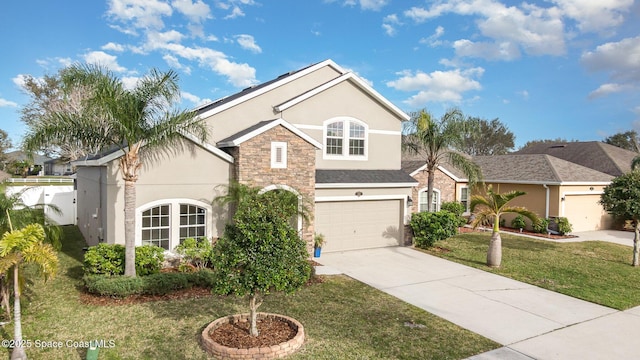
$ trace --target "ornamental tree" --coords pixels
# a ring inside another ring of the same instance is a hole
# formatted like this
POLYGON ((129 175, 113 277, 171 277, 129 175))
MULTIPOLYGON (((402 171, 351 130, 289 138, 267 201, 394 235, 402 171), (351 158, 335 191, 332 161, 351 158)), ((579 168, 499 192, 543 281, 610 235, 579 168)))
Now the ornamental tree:
POLYGON ((250 317, 250 336, 258 336, 257 321, 257 309, 261 305, 263 296, 275 291, 293 292, 305 284, 312 274, 305 243, 290 223, 291 215, 281 197, 287 194, 282 190, 274 190, 262 194, 256 191, 247 192, 237 204, 237 209, 232 222, 226 226, 223 237, 218 240, 213 251, 212 264, 216 271, 217 280, 214 291, 219 294, 232 294, 249 297, 250 317))
POLYGON ((640 232, 638 228, 638 223, 640 219, 640 170, 635 170, 615 178, 608 186, 606 186, 599 202, 605 210, 614 216, 633 221, 635 232, 633 243, 634 242, 632 266, 640 266, 640 232))

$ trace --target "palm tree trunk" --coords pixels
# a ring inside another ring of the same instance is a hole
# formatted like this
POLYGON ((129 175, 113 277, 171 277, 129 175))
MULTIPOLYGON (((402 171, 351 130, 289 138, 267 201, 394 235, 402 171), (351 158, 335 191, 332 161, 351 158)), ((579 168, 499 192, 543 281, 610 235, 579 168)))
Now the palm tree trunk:
POLYGON ((435 175, 435 166, 434 168, 430 168, 428 171, 427 192, 427 201, 428 205, 427 206, 428 210, 426 211, 432 212, 433 192, 433 187, 435 175))
POLYGON ((501 237, 499 229, 499 215, 494 218, 493 230, 488 251, 487 256, 487 265, 490 267, 500 267, 502 254, 501 247, 501 237))
POLYGON ((14 265, 14 270, 14 334, 14 338, 15 344, 11 356, 11 360, 27 359, 26 353, 22 343, 23 339, 22 337, 21 318, 21 310, 20 295, 19 282, 18 265, 14 265))
POLYGON ((640 234, 640 230, 638 226, 638 221, 636 220, 635 224, 634 237, 633 260, 632 265, 636 267, 640 265, 640 234))
POLYGON ((125 276, 136 277, 135 258, 135 211, 136 193, 135 182, 131 181, 125 181, 124 195, 125 201, 124 213, 125 219, 125 276))

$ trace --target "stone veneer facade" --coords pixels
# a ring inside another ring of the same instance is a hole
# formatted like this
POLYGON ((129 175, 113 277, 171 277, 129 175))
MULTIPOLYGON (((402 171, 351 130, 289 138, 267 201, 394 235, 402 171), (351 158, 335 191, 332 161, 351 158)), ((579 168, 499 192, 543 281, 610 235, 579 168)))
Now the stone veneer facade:
POLYGON ((310 211, 310 221, 303 223, 302 232, 302 237, 307 243, 307 247, 311 254, 313 247, 313 236, 314 232, 313 219, 315 188, 315 170, 316 147, 284 127, 279 125, 242 143, 237 147, 228 149, 230 154, 234 157, 235 161, 232 177, 240 183, 264 188, 271 185, 280 186, 284 185, 295 189, 302 197, 310 211), (287 168, 271 168, 271 142, 287 142, 287 168))
MULTIPOLYGON (((441 202, 447 202, 456 201, 455 194, 456 183, 453 179, 439 170, 436 170, 434 180, 433 188, 440 191, 441 202)), ((412 177, 420 183, 412 189, 412 193, 413 205, 411 211, 415 213, 419 211, 419 191, 427 187, 428 177, 428 172, 424 169, 412 177)))

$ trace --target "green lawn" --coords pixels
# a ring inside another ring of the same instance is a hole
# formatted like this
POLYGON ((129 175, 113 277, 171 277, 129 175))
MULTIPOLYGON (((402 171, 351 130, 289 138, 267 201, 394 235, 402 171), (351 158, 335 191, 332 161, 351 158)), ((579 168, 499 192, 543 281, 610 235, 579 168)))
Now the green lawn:
POLYGON ((440 257, 568 295, 621 310, 640 305, 640 268, 631 267, 632 248, 615 244, 595 241, 572 243, 557 243, 512 235, 502 234, 502 266, 498 269, 493 269, 486 266, 486 254, 491 234, 489 232, 460 234, 449 239, 436 243, 436 248, 427 252, 440 257))
MULTIPOLYGON (((211 321, 221 316, 247 311, 245 302, 232 298, 214 296, 179 300, 150 302, 132 305, 87 305, 80 302, 82 267, 81 238, 76 227, 65 227, 66 238, 60 256, 61 266, 59 275, 47 283, 37 281, 26 291, 28 298, 23 300, 23 325, 24 339, 31 341, 32 347, 26 351, 31 359, 84 359, 86 349, 67 347, 67 341, 80 342, 94 339, 113 340, 114 348, 101 348, 100 359, 203 359, 207 358, 197 342, 201 331, 211 321), (36 341, 40 343, 62 341, 63 348, 35 348, 36 341)), ((266 299, 260 310, 285 314, 294 317, 305 326, 307 340, 303 348, 290 359, 462 359, 500 346, 493 342, 354 280, 342 276, 324 277, 324 283, 307 286, 292 296, 272 295, 266 299), (413 328, 405 326, 406 321, 426 326, 413 328)), ((12 339, 13 325, 5 325, 0 331, 0 340, 12 339)))

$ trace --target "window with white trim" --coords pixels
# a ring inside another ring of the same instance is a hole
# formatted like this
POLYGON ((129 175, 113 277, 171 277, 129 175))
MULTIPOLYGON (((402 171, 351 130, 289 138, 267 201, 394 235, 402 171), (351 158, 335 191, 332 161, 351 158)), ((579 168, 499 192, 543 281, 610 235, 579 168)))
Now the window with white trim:
MULTIPOLYGON (((428 211, 429 207, 427 206, 428 202, 428 192, 426 187, 425 189, 421 190, 419 194, 419 212, 428 211)), ((436 212, 434 211, 439 211, 440 207, 440 191, 434 188, 433 191, 431 211, 436 212)))
POLYGON ((367 125, 357 119, 344 117, 325 121, 324 134, 325 158, 336 159, 366 159, 367 151, 367 125))
POLYGON ((469 188, 467 187, 461 187, 460 190, 460 201, 463 205, 465 209, 465 213, 466 213, 470 212, 469 203, 469 188))
POLYGON ((142 213, 142 245, 153 245, 168 249, 169 249, 170 235, 170 205, 160 205, 147 210, 142 213))
POLYGON ((139 224, 136 243, 139 245, 153 245, 161 247, 168 250, 172 250, 186 238, 208 238, 210 230, 208 224, 212 220, 208 219, 211 209, 207 204, 198 201, 187 199, 168 199, 150 203, 148 208, 143 207, 136 211, 138 218, 139 224))
POLYGON ((287 168, 287 142, 271 142, 271 168, 287 168))

